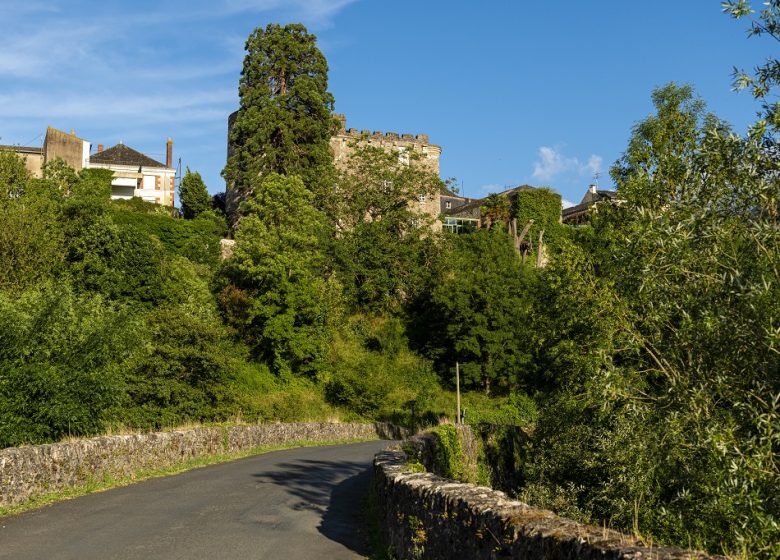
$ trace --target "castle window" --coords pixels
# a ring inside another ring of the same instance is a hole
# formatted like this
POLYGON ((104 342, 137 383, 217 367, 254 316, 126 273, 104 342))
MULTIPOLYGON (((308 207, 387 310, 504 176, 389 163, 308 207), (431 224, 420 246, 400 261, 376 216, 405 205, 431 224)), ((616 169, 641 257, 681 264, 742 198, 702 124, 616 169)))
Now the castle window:
POLYGON ((423 195, 419 195, 418 199, 421 204, 426 202, 426 197, 423 193, 423 195))
POLYGON ((446 209, 451 209, 452 207, 452 203, 451 201, 447 201, 445 207, 446 205, 446 209))

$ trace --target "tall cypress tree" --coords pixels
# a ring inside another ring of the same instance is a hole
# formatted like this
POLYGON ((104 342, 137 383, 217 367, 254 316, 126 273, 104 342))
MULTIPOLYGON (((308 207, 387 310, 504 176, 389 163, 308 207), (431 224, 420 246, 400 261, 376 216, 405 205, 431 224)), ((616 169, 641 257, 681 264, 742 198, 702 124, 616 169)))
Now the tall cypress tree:
POLYGON ((334 99, 327 89, 327 61, 316 45, 316 37, 308 32, 302 24, 290 24, 283 27, 277 24, 269 24, 265 29, 257 28, 246 41, 246 54, 239 86, 240 106, 229 132, 230 153, 223 175, 231 191, 232 211, 237 203, 251 194, 251 185, 258 184, 257 178, 273 173, 300 176, 309 190, 318 193, 330 182, 333 166, 329 140, 335 129, 335 121, 332 115, 334 99))
POLYGON ((187 167, 186 172, 179 186, 179 192, 182 214, 185 219, 193 219, 203 212, 211 209, 211 198, 199 172, 193 172, 187 167))

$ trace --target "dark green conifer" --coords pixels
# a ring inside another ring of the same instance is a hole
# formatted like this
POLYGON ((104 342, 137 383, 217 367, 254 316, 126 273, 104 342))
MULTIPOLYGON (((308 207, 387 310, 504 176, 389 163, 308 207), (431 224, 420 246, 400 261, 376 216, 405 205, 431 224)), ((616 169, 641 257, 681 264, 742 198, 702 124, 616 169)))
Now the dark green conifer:
POLYGON ((181 181, 179 188, 179 192, 182 214, 185 219, 191 219, 195 218, 201 213, 211 209, 211 197, 209 196, 207 188, 199 172, 191 172, 188 167, 184 176, 181 181))
POLYGON ((283 27, 277 24, 269 24, 265 29, 257 28, 246 41, 246 55, 239 86, 240 106, 229 132, 230 154, 223 175, 233 195, 232 201, 241 201, 251 193, 251 184, 259 184, 254 179, 273 173, 300 176, 307 188, 316 194, 329 182, 333 165, 329 140, 335 128, 335 121, 332 115, 335 100, 328 90, 328 66, 324 56, 316 45, 316 39, 302 24, 290 24, 283 27))

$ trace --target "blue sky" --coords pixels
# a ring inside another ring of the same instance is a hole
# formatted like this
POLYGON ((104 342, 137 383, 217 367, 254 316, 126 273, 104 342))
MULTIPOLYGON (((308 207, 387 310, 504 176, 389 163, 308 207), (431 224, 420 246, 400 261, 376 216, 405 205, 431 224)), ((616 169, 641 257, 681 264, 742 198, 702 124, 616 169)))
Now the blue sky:
POLYGON ((561 0, 557 2, 434 0, 187 0, 88 1, 84 0, 0 0, 0 144, 40 145, 46 126, 54 126, 108 147, 120 141, 162 160, 166 138, 174 138, 174 156, 203 175, 212 193, 225 189, 220 172, 225 163, 226 118, 238 106, 237 87, 246 36, 256 27, 275 22, 303 21, 317 36, 330 65, 330 84, 338 112, 347 114, 349 128, 429 134, 431 141, 443 146, 442 177, 454 177, 466 195, 476 197, 522 183, 551 186, 576 203, 597 171, 602 189, 611 185, 607 170, 624 149, 632 126, 651 112, 650 90, 671 81, 691 83, 712 111, 742 131, 754 118, 759 105, 746 93, 731 92, 731 68, 753 66, 777 54, 767 38, 746 39, 746 22, 737 22, 722 14, 718 0, 561 0))

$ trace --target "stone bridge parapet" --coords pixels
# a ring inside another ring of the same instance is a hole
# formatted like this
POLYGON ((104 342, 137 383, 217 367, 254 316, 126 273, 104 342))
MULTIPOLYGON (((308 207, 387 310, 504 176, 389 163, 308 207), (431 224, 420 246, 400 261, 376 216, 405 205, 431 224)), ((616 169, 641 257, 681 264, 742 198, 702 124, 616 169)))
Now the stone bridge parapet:
MULTIPOLYGON (((508 498, 504 493, 484 487, 449 480, 430 473, 409 471, 406 454, 402 451, 389 450, 376 455, 374 463, 374 482, 378 500, 381 532, 384 541, 399 560, 412 559, 460 560, 509 558, 545 560, 726 560, 724 557, 670 547, 647 546, 634 537, 608 529, 585 525, 508 498)), ((429 449, 429 441, 417 441, 416 451, 429 449)))
POLYGON ((291 444, 298 442, 325 442, 339 440, 398 439, 406 435, 402 430, 389 424, 309 422, 305 423, 276 423, 195 428, 175 431, 140 434, 107 436, 50 444, 0 449, 0 507, 14 506, 39 496, 105 480, 130 478, 141 472, 168 468, 183 464, 192 459, 223 454, 235 454, 261 447, 291 444))

